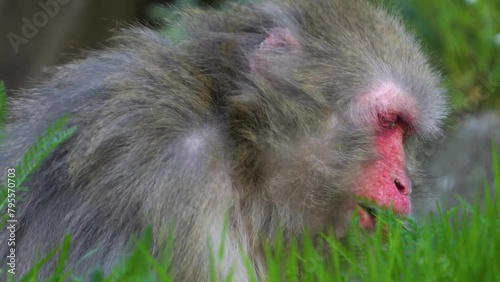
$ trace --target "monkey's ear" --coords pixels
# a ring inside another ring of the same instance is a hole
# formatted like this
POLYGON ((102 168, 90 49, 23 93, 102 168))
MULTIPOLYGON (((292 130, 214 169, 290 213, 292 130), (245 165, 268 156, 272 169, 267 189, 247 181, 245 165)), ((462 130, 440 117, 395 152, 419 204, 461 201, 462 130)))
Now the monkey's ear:
POLYGON ((292 33, 289 29, 285 28, 274 28, 269 30, 268 30, 264 39, 261 43, 259 49, 263 51, 265 50, 276 51, 294 51, 300 49, 300 45, 296 37, 292 33))
POLYGON ((266 31, 266 34, 258 49, 250 56, 249 65, 252 73, 267 76, 267 72, 277 66, 280 61, 281 61, 282 55, 295 51, 300 50, 300 45, 297 39, 289 29, 285 28, 273 28, 266 31))

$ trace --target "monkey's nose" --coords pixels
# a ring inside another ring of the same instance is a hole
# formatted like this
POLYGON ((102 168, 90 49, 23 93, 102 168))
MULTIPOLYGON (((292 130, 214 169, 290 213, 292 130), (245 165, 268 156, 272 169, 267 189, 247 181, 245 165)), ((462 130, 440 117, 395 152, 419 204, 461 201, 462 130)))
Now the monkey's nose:
POLYGON ((403 179, 396 179, 395 178, 394 183, 398 191, 402 194, 406 196, 410 195, 412 191, 411 182, 407 177, 403 177, 403 179))

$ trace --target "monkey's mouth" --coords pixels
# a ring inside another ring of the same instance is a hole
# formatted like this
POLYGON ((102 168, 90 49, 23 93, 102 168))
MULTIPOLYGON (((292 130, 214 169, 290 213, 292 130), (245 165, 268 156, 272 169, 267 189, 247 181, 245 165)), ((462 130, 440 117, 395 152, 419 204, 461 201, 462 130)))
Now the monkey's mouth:
POLYGON ((374 229, 376 225, 376 221, 377 209, 373 207, 369 206, 365 204, 358 203, 357 206, 357 210, 359 218, 359 222, 362 227, 366 230, 372 230, 374 229))

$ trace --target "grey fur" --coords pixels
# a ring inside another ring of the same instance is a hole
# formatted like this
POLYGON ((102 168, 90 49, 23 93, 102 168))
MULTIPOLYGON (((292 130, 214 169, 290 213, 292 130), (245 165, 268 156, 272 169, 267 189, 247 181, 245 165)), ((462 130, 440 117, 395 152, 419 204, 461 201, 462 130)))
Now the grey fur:
MULTIPOLYGON (((365 118, 353 110, 356 98, 373 83, 382 80, 393 81, 416 99, 421 117, 415 126, 416 134, 407 144, 408 171, 418 184, 420 154, 418 148, 438 135, 445 104, 438 77, 429 67, 417 44, 394 16, 361 0, 316 0, 265 3, 240 7, 232 6, 223 11, 186 10, 183 17, 187 34, 179 44, 173 45, 155 32, 144 29, 130 30, 118 38, 114 47, 63 67, 50 81, 9 101, 13 111, 7 128, 8 140, 0 149, 2 173, 18 161, 22 153, 52 120, 68 112, 72 113, 71 123, 79 128, 77 134, 55 151, 27 184, 30 188, 19 214, 19 228, 17 232, 19 273, 23 273, 32 265, 35 251, 46 252, 56 246, 67 231, 71 236, 73 243, 68 263, 78 274, 85 275, 96 264, 101 264, 107 273, 124 249, 131 235, 137 235, 147 224, 153 227, 153 253, 159 253, 170 226, 175 228, 173 271, 176 281, 204 281, 208 280, 207 237, 217 246, 226 208, 229 212, 230 220, 225 259, 219 268, 222 277, 235 265, 235 281, 247 281, 247 276, 239 252, 239 244, 250 254, 257 275, 261 278, 265 275, 260 242, 274 236, 278 226, 282 226, 285 238, 299 236, 305 227, 317 233, 332 225, 341 237, 347 224, 346 201, 352 196, 353 182, 363 163, 374 158, 371 129, 356 127, 356 120, 365 118), (251 71, 250 62, 266 33, 274 28, 286 28, 297 38, 301 48, 295 52, 277 51, 265 58, 272 62, 257 75, 251 71), (98 252, 83 264, 77 263, 84 254, 97 247, 98 252), (329 128, 332 117, 335 121, 335 128, 329 128)), ((53 263, 42 269, 43 276, 51 272, 53 263)), ((6 251, 2 243, 0 254, 4 259, 6 251)))

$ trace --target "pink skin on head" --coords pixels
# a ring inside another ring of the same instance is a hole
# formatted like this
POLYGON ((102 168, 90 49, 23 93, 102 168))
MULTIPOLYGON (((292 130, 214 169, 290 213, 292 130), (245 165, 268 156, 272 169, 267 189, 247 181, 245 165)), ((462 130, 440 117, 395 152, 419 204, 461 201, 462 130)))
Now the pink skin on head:
POLYGON ((286 53, 298 51, 301 48, 299 42, 289 29, 285 28, 273 28, 268 30, 265 36, 259 46, 254 52, 254 56, 250 59, 249 64, 251 72, 256 74, 260 73, 259 70, 267 68, 268 64, 273 63, 273 61, 269 60, 268 56, 274 52, 286 53))
MULTIPOLYGON (((387 83, 363 96, 359 110, 373 114, 362 122, 375 128, 374 146, 378 154, 378 158, 363 168, 355 193, 356 196, 367 200, 378 206, 385 207, 391 207, 396 214, 403 215, 409 215, 411 208, 410 200, 411 182, 405 170, 405 157, 403 144, 409 129, 408 125, 416 119, 414 102, 409 96, 392 83, 387 83)), ((357 210, 360 220, 360 225, 367 230, 374 229, 376 222, 375 217, 358 206, 357 210)))
POLYGON ((292 51, 300 49, 300 46, 296 38, 292 34, 290 30, 285 28, 273 28, 267 33, 263 41, 260 45, 260 50, 270 49, 270 50, 278 48, 285 48, 290 50, 288 51, 292 51))

